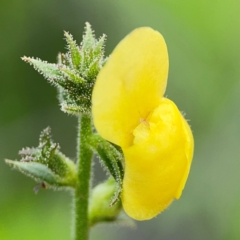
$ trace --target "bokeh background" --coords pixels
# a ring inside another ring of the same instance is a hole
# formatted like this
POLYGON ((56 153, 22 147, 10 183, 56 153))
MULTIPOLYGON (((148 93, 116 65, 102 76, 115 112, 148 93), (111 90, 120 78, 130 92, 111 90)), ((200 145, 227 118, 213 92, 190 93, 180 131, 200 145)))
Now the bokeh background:
MULTIPOLYGON (((109 55, 116 44, 128 33, 136 27, 149 26, 163 33, 168 46, 170 58, 170 66, 169 81, 166 95, 175 101, 181 110, 185 112, 194 132, 196 148, 191 171, 186 187, 180 200, 174 202, 169 209, 151 221, 138 222, 135 229, 111 225, 100 224, 91 231, 91 240, 127 240, 131 239, 146 240, 240 240, 240 110, 240 2, 236 0, 150 0, 146 1, 142 0, 56 0, 46 1, 10 0, 0 2, 0 240, 51 240, 55 239, 64 240, 70 239, 71 207, 71 198, 67 192, 40 191, 36 196, 32 190, 36 183, 17 172, 10 169, 4 162, 4 158, 17 159, 18 150, 26 146, 37 146, 40 131, 47 126, 51 126, 55 141, 60 143, 63 152, 75 159, 77 119, 60 112, 55 89, 28 65, 20 60, 22 55, 39 57, 55 63, 57 52, 66 50, 63 38, 63 30, 69 31, 80 41, 85 21, 90 21, 98 37, 105 32, 108 36, 106 50, 109 55)), ((104 174, 96 161, 94 181, 103 180, 104 174)))

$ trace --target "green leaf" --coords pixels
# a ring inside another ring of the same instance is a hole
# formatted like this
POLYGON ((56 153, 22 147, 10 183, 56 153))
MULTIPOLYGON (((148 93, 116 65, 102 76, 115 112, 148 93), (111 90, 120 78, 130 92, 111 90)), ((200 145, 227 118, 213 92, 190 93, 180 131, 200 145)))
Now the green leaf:
POLYGON ((45 61, 39 60, 41 59, 36 59, 24 56, 23 58, 22 56, 22 60, 29 63, 31 65, 33 65, 34 69, 38 71, 41 74, 48 80, 53 82, 57 82, 53 80, 58 80, 62 79, 63 81, 63 77, 61 72, 57 64, 52 64, 45 61))
POLYGON ((41 181, 46 183, 51 186, 60 187, 64 186, 59 177, 50 170, 47 166, 37 162, 22 162, 9 160, 5 160, 6 163, 10 166, 28 176, 32 178, 36 181, 41 181))
POLYGON ((122 164, 124 160, 123 161, 123 157, 122 152, 118 151, 112 144, 102 138, 97 134, 93 135, 91 140, 90 143, 91 147, 97 152, 104 165, 113 177, 115 180, 117 184, 117 189, 116 187, 115 195, 112 200, 111 205, 114 205, 119 199, 122 189, 122 184, 123 180, 124 172, 122 164))
POLYGON ((59 69, 66 77, 73 82, 78 83, 84 83, 87 81, 83 78, 78 74, 77 74, 72 70, 68 68, 64 67, 59 67, 59 69))
POLYGON ((89 50, 94 46, 95 42, 95 37, 94 32, 91 27, 91 25, 87 22, 86 21, 85 32, 83 36, 82 45, 82 49, 87 51, 88 50, 89 50))
POLYGON ((104 45, 106 40, 106 36, 104 33, 102 37, 100 37, 100 38, 96 43, 96 45, 94 47, 94 55, 99 56, 99 55, 103 56, 104 50, 104 45))
POLYGON ((69 114, 80 116, 78 115, 82 112, 86 112, 84 111, 86 110, 81 107, 77 105, 73 105, 73 104, 71 105, 64 102, 61 105, 61 110, 66 113, 70 113, 69 114))
POLYGON ((78 70, 80 67, 81 60, 81 56, 78 45, 77 46, 75 39, 74 41, 72 35, 65 31, 64 30, 64 35, 66 38, 66 39, 71 56, 72 63, 74 67, 74 68, 78 70))
POLYGON ((87 72, 85 74, 87 75, 88 79, 94 80, 97 76, 100 70, 100 66, 99 59, 96 58, 93 62, 92 60, 92 62, 87 70, 87 72))

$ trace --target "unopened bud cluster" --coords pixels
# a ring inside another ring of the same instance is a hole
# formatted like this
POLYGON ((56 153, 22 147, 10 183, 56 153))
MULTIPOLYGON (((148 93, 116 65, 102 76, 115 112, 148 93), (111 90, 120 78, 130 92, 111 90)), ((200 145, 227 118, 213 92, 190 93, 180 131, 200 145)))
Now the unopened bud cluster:
POLYGON ((77 172, 76 167, 73 161, 67 158, 64 154, 60 152, 59 144, 55 143, 51 140, 50 129, 51 128, 47 128, 41 132, 39 143, 39 146, 35 148, 25 148, 18 152, 21 157, 20 161, 5 160, 8 164, 21 172, 33 178, 38 182, 42 182, 48 186, 53 188, 66 187, 75 187, 77 180, 77 172))
POLYGON ((57 87, 59 94, 59 99, 62 111, 66 112, 70 114, 89 113, 91 110, 91 96, 94 83, 99 72, 106 60, 104 56, 104 45, 106 37, 104 34, 99 40, 96 39, 93 31, 89 23, 86 23, 85 32, 82 41, 80 45, 78 45, 70 33, 64 31, 68 51, 64 54, 59 52, 58 59, 58 63, 56 64, 49 63, 43 60, 26 57, 21 58, 30 64, 52 84, 57 87))

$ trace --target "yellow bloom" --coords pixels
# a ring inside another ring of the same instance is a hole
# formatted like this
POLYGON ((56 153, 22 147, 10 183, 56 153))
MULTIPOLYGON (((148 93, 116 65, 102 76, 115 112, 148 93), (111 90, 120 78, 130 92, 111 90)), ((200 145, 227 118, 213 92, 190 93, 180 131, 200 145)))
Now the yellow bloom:
POLYGON ((128 215, 137 220, 146 220, 155 216, 168 207, 172 200, 180 197, 189 173, 193 152, 193 136, 188 124, 174 103, 168 99, 163 97, 167 83, 168 69, 168 56, 166 44, 161 34, 149 27, 136 29, 120 42, 99 74, 92 94, 92 110, 95 127, 101 136, 111 142, 121 146, 125 157, 125 170, 123 183, 122 202, 124 209, 128 215))

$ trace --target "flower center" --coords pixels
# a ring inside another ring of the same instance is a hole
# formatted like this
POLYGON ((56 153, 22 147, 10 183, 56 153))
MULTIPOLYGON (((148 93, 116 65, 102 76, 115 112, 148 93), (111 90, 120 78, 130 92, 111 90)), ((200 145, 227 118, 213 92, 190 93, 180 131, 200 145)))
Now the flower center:
POLYGON ((143 142, 148 139, 148 138, 150 134, 150 125, 148 121, 146 119, 140 118, 140 123, 133 131, 134 138, 133 143, 134 144, 139 144, 143 142))

